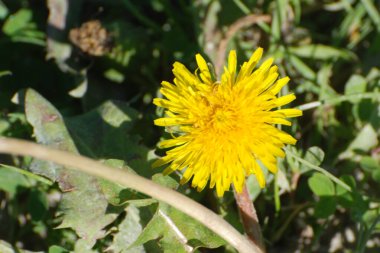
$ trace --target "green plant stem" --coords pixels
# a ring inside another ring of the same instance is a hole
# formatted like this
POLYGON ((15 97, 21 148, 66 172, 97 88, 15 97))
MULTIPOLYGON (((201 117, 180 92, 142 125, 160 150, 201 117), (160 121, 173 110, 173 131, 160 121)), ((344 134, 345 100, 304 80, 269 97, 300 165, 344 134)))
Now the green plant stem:
POLYGON ((378 215, 368 230, 364 222, 359 223, 360 226, 359 231, 358 241, 357 248, 357 252, 359 253, 363 253, 365 252, 366 244, 368 240, 372 233, 372 232, 375 228, 375 227, 380 220, 380 215, 378 215))
POLYGON ((334 98, 321 100, 308 103, 298 106, 298 110, 299 109, 303 111, 316 108, 322 105, 335 105, 345 101, 349 101, 353 99, 378 99, 379 101, 380 94, 375 92, 368 92, 366 93, 361 93, 348 95, 344 95, 334 98))
POLYGON ((351 192, 351 187, 342 181, 326 170, 318 166, 314 165, 307 161, 299 157, 298 156, 287 149, 286 150, 286 154, 292 157, 299 162, 304 164, 304 165, 317 171, 320 172, 328 177, 333 181, 341 186, 347 190, 351 192))
POLYGON ((248 15, 252 12, 251 11, 241 0, 233 0, 233 1, 238 8, 246 15, 248 15))
POLYGON ((278 180, 278 174, 277 172, 274 176, 274 195, 275 209, 275 213, 276 217, 277 217, 281 209, 281 204, 279 191, 278 180))
POLYGON ((30 142, 26 141, 9 138, 0 138, 0 153, 29 156, 39 159, 50 161, 94 176, 103 178, 151 196, 156 199, 164 202, 174 207, 197 220, 220 236, 241 253, 262 253, 261 249, 256 245, 252 243, 235 229, 228 223, 216 214, 200 204, 171 189, 159 185, 151 181, 136 174, 106 166, 96 161, 79 155, 57 150, 30 142))
POLYGON ((252 201, 249 195, 248 190, 246 184, 244 184, 242 193, 237 193, 234 188, 234 194, 236 202, 239 212, 240 216, 243 226, 248 238, 264 252, 265 252, 265 246, 261 231, 261 230, 256 210, 252 201))

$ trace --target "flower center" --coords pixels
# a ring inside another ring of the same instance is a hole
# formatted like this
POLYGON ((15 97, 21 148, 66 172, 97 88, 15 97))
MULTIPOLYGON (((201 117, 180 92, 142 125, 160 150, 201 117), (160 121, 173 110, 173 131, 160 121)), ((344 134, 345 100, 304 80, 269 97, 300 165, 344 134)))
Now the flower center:
POLYGON ((194 127, 198 128, 203 134, 209 135, 213 135, 213 137, 219 138, 219 137, 223 139, 238 131, 241 127, 239 124, 239 120, 242 119, 241 110, 239 110, 239 105, 236 100, 234 100, 230 97, 225 97, 224 94, 219 94, 215 88, 212 92, 204 96, 200 99, 199 106, 194 114, 195 123, 194 121, 194 127))
POLYGON ((223 132, 225 133, 229 131, 234 130, 237 126, 237 118, 236 113, 234 109, 230 107, 231 106, 227 104, 225 105, 213 105, 210 111, 209 118, 210 122, 209 123, 209 127, 211 127, 215 130, 219 132, 223 132))

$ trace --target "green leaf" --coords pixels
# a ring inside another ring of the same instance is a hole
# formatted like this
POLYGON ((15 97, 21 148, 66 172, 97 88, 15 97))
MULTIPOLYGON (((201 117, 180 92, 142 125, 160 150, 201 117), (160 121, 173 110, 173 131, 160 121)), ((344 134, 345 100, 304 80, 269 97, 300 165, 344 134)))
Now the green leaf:
POLYGON ((356 221, 363 221, 363 216, 365 212, 369 209, 369 202, 368 197, 357 191, 353 193, 354 201, 354 202, 351 207, 351 215, 353 220, 356 221))
MULTIPOLYGON (((345 85, 345 92, 344 90, 345 95, 362 94, 366 91, 367 83, 367 81, 363 76, 359 75, 352 75, 345 85)), ((352 98, 350 101, 355 104, 354 110, 356 116, 358 114, 357 110, 359 109, 358 105, 356 104, 362 100, 359 98, 352 98)), ((361 103, 362 106, 365 103, 361 103)))
POLYGON ((1 20, 5 18, 8 14, 9 11, 5 4, 1 1, 0 2, 0 18, 1 20))
POLYGON ((30 187, 31 184, 25 176, 13 170, 10 170, 5 167, 1 165, 0 168, 0 190, 2 190, 9 193, 10 197, 13 198, 16 194, 20 187, 30 187))
MULTIPOLYGON (((340 185, 336 185, 336 190, 337 202, 346 208, 350 208, 353 205, 354 199, 352 192, 346 191, 348 190, 344 188, 340 185)), ((352 190, 356 189, 356 183, 354 178, 350 175, 344 175, 340 177, 340 181, 341 180, 351 187, 352 190)))
POLYGON ((377 182, 378 183, 380 183, 380 169, 378 169, 372 172, 372 176, 373 180, 377 182))
POLYGON ((92 250, 92 248, 91 244, 89 244, 87 240, 83 239, 76 240, 73 253, 99 253, 95 250, 92 250))
POLYGON ((321 148, 314 146, 308 149, 305 155, 304 159, 317 166, 319 166, 322 162, 324 158, 325 155, 323 150, 321 148))
POLYGON ((45 46, 45 40, 40 38, 32 37, 26 35, 28 34, 23 34, 21 33, 20 35, 16 35, 11 37, 11 41, 16 42, 27 43, 36 45, 41 46, 45 46))
POLYGON ((104 76, 108 79, 114 82, 118 83, 122 83, 124 81, 125 77, 121 72, 115 69, 111 68, 104 72, 104 76))
POLYGON ((177 189, 179 185, 178 182, 168 175, 163 175, 162 173, 158 173, 154 175, 153 174, 152 180, 157 183, 163 186, 173 189, 177 189))
POLYGON ((113 252, 126 253, 144 253, 146 252, 143 246, 140 245, 135 247, 130 247, 138 237, 141 233, 143 229, 141 222, 140 213, 139 209, 133 205, 129 205, 126 210, 127 214, 125 218, 118 227, 118 231, 114 237, 112 245, 107 249, 113 252))
POLYGON ((349 146, 348 150, 360 150, 366 152, 367 152, 378 144, 377 134, 373 127, 369 124, 366 124, 359 133, 349 146))
POLYGON ((368 172, 372 172, 376 170, 380 170, 380 165, 379 161, 372 157, 368 156, 363 156, 360 161, 360 165, 364 170, 368 172))
POLYGON ((31 10, 25 9, 20 9, 19 11, 12 15, 8 17, 3 26, 3 31, 6 35, 11 36, 15 35, 17 33, 23 29, 25 29, 30 23, 32 18, 32 14, 31 10))
MULTIPOLYGON (((323 150, 318 147, 314 146, 309 148, 308 149, 304 157, 305 160, 316 166, 319 166, 322 162, 324 158, 324 154, 323 150)), ((312 169, 307 166, 303 165, 302 165, 301 170, 303 173, 312 169)))
MULTIPOLYGON (((165 203, 160 202, 153 217, 146 226, 136 240, 132 245, 134 247, 141 245, 152 240, 158 239, 164 252, 187 252, 192 251, 200 247, 215 248, 223 245, 226 243, 221 238, 197 221, 165 203)), ((167 187, 174 189, 178 187, 178 182, 169 176, 165 176, 159 173, 152 177, 155 182, 167 187)))
POLYGON ((290 47, 289 50, 291 53, 299 57, 320 60, 325 60, 329 59, 340 58, 346 60, 351 60, 357 57, 351 52, 352 51, 341 49, 335 48, 333 47, 320 44, 314 44, 312 45, 305 45, 297 47, 290 47))
POLYGON ((253 201, 258 197, 262 190, 255 176, 256 175, 251 175, 247 177, 246 182, 247 189, 249 193, 249 195, 253 201))
POLYGON ((0 77, 7 76, 8 75, 12 75, 12 72, 7 70, 3 71, 0 71, 0 77))
POLYGON ((353 74, 355 75, 352 75, 345 85, 345 89, 344 94, 347 95, 355 94, 360 93, 364 93, 366 90, 367 82, 365 78, 363 76, 353 74))
MULTIPOLYGON (((356 187, 356 183, 354 177, 350 175, 343 175, 340 177, 340 181, 341 180, 347 184, 347 185, 351 187, 351 188, 353 191, 356 187)), ((337 195, 340 195, 345 193, 350 191, 347 191, 347 189, 343 188, 341 185, 337 185, 336 192, 337 195)))
MULTIPOLYGON (((156 202, 156 201, 150 198, 147 198, 143 195, 135 191, 130 189, 126 189, 122 186, 118 184, 105 180, 99 179, 99 184, 108 202, 112 205, 118 207, 124 207, 128 203, 133 202, 136 206, 140 206, 149 205, 156 202)), ((125 161, 121 160, 113 159, 109 159, 104 161, 105 165, 120 169, 129 171, 131 173, 136 173, 132 169, 125 165, 125 161)))
MULTIPOLYGON (((79 237, 83 239, 82 245, 85 244, 87 248, 91 248, 95 244, 96 240, 105 236, 104 227, 114 221, 119 212, 110 212, 108 208, 108 202, 103 191, 100 187, 97 179, 87 175, 49 162, 34 160, 30 167, 31 171, 45 176, 58 183, 63 193, 60 208, 63 218, 59 228, 71 228, 75 230, 79 237)), ((34 133, 38 142, 51 147, 75 153, 79 153, 66 127, 63 119, 59 112, 47 101, 36 92, 28 88, 25 95, 25 110, 27 119, 34 129, 34 133)))
POLYGON ((36 251, 32 251, 27 250, 16 248, 18 247, 14 247, 6 241, 0 240, 0 252, 3 253, 45 253, 41 251, 35 252, 36 251))
MULTIPOLYGON (((27 119, 33 126, 37 140, 73 152, 78 152, 77 147, 81 153, 96 159, 113 158, 104 161, 107 165, 126 170, 133 171, 130 167, 138 168, 139 174, 152 175, 150 162, 154 157, 147 148, 138 144, 139 140, 138 136, 127 136, 132 129, 134 121, 137 117, 137 112, 122 102, 109 101, 97 108, 82 115, 71 118, 65 119, 45 100, 33 91, 28 90, 26 97, 26 105, 27 119)), ((114 220, 128 202, 138 206, 150 205, 156 201, 121 186, 105 180, 97 179, 47 163, 38 160, 38 164, 32 163, 35 173, 42 173, 46 176, 58 182, 64 193, 60 206, 63 216, 63 221, 59 228, 72 227, 81 238, 75 245, 75 252, 90 252, 95 240, 106 236, 103 228, 114 220)))
POLYGON ((29 194, 28 203, 28 209, 30 214, 33 221, 39 221, 43 219, 48 210, 48 200, 45 192, 43 192, 37 189, 32 189, 29 194))
POLYGON ((64 248, 63 248, 59 246, 53 245, 54 246, 50 246, 48 252, 49 253, 69 253, 69 251, 64 248))
POLYGON ((52 185, 52 182, 44 177, 37 175, 29 171, 23 169, 8 165, 2 164, 0 164, 1 167, 5 169, 10 170, 23 175, 31 179, 38 181, 47 185, 52 185))
POLYGON ((0 119, 0 135, 3 136, 5 135, 8 130, 9 130, 11 126, 10 122, 6 121, 8 120, 0 119))
POLYGON ((373 225, 375 229, 377 225, 377 229, 379 229, 380 227, 379 218, 380 220, 379 212, 380 214, 380 208, 378 207, 366 211, 363 216, 363 220, 365 224, 369 227, 372 225, 373 225), (374 224, 375 222, 378 224, 374 224))
POLYGON ((374 181, 380 183, 380 165, 379 160, 369 156, 365 156, 360 160, 360 164, 363 169, 364 170, 370 173, 374 181))
POLYGON ((335 194, 335 190, 333 182, 326 176, 320 173, 315 173, 309 178, 308 183, 310 188, 313 192, 315 194, 319 196, 334 196, 335 194))
POLYGON ((128 134, 130 133, 138 116, 138 112, 130 107, 125 103, 118 101, 107 101, 97 108, 79 116, 65 119, 65 122, 81 154, 97 159, 115 159, 124 161, 126 166, 135 170, 138 174, 149 178, 154 172, 151 167, 151 163, 156 157, 151 150, 140 144, 140 136, 128 134))
POLYGON ((211 231, 195 220, 184 214, 172 207, 163 203, 160 203, 154 216, 147 225, 134 243, 133 246, 141 245, 151 240, 159 239, 159 240, 164 252, 186 252, 197 249, 199 247, 215 248, 223 245, 226 243, 211 231))
POLYGON ((315 206, 314 215, 319 218, 327 218, 335 212, 336 208, 336 201, 334 197, 322 197, 316 204, 315 206))
MULTIPOLYGON (((28 89, 25 94, 25 112, 27 120, 32 126, 34 131, 34 134, 38 142, 50 146, 54 148, 71 152, 78 153, 74 143, 69 134, 66 128, 62 117, 58 111, 46 100, 34 90, 28 89)), ((63 191, 68 191, 72 189, 72 185, 66 184, 67 176, 64 171, 65 169, 57 165, 53 165, 48 162, 40 161, 36 161, 31 164, 30 168, 32 172, 39 174, 59 183, 60 187, 63 191)))
POLYGON ((125 160, 130 160, 131 156, 137 156, 136 152, 134 149, 133 142, 137 142, 137 140, 131 140, 131 137, 127 135, 131 130, 137 117, 137 112, 124 103, 113 101, 108 101, 97 108, 79 116, 65 119, 65 122, 78 147, 82 154, 95 158, 103 158, 125 160))
POLYGON ((23 42, 43 46, 45 45, 45 34, 42 32, 37 30, 37 25, 32 22, 32 11, 28 9, 22 9, 10 16, 9 16, 5 23, 3 27, 3 32, 10 37, 10 40, 16 42, 23 42))
POLYGON ((355 159, 355 153, 356 151, 363 152, 369 152, 370 150, 378 145, 377 133, 376 132, 372 125, 368 123, 364 126, 356 136, 354 140, 352 141, 346 150, 339 155, 339 159, 355 159))

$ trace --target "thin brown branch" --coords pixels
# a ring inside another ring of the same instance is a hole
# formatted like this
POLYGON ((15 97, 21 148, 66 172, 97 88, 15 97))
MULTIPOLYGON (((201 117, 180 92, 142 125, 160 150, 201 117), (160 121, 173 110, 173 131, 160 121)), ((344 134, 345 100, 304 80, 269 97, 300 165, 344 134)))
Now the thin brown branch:
POLYGON ((0 138, 0 153, 20 155, 27 156, 31 156, 35 158, 53 162, 79 171, 87 173, 93 176, 100 177, 146 194, 156 199, 164 202, 170 205, 202 223, 221 237, 232 246, 242 253, 262 253, 262 251, 248 240, 236 230, 227 222, 210 210, 189 198, 175 191, 157 184, 152 181, 135 174, 122 170, 106 166, 94 160, 88 158, 63 151, 57 150, 30 142, 26 141, 9 138, 0 138))
POLYGON ((239 19, 232 24, 228 29, 223 39, 220 41, 216 57, 215 66, 216 73, 219 78, 220 76, 225 58, 226 56, 226 51, 228 43, 234 36, 237 32, 243 28, 260 22, 264 22, 268 23, 271 22, 271 16, 267 15, 262 15, 253 14, 249 15, 239 19))
POLYGON ((259 222, 257 215, 256 210, 250 197, 247 188, 245 184, 241 193, 234 192, 235 197, 237 205, 243 226, 247 236, 251 242, 252 242, 264 252, 265 252, 265 245, 263 239, 259 222))

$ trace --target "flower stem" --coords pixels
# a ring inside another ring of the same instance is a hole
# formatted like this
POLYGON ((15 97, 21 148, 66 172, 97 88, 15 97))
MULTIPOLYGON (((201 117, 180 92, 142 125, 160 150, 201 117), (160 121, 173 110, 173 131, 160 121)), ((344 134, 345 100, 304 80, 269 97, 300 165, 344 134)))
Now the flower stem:
POLYGON ((250 198, 246 185, 244 185, 242 193, 237 193, 234 189, 235 198, 241 219, 244 229, 249 240, 253 243, 265 253, 265 247, 258 218, 255 207, 254 208, 253 202, 250 198))

